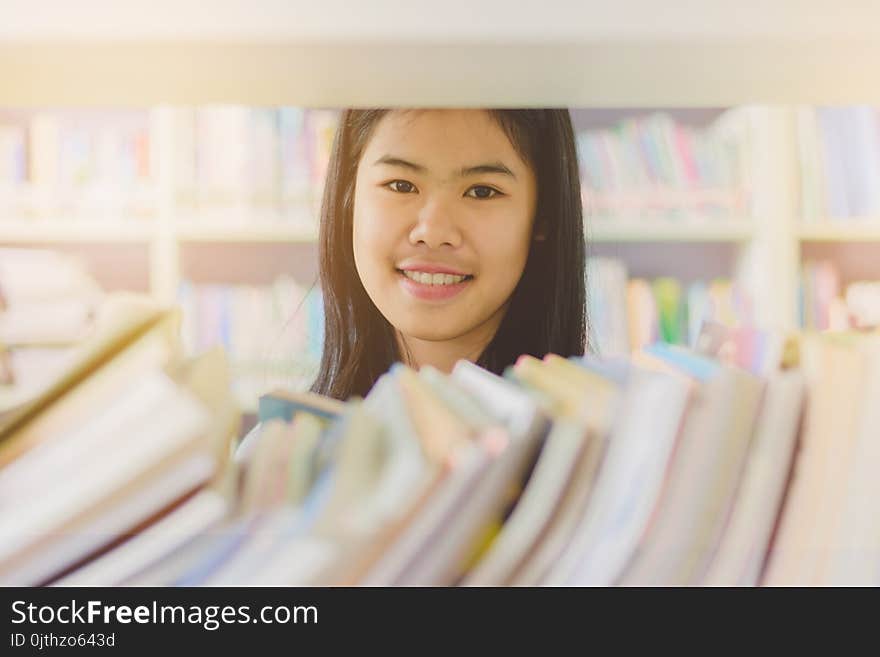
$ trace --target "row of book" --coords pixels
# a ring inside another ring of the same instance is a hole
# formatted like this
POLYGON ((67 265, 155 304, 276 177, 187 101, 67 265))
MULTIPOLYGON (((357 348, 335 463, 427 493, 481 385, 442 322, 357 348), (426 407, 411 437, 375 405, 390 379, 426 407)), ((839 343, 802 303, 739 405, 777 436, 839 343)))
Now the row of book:
POLYGON ((811 223, 832 220, 862 219, 876 217, 880 212, 880 110, 867 106, 841 106, 843 107, 797 108, 797 127, 801 184, 801 210, 804 220, 811 223))
MULTIPOLYGON (((14 216, 51 215, 115 219, 156 213, 157 124, 151 111, 41 110, 33 113, 5 114, 0 120, 0 209, 14 216)), ((685 126, 668 113, 656 112, 620 121, 607 129, 579 130, 576 140, 586 207, 596 216, 640 216, 694 214, 748 216, 752 175, 749 107, 728 110, 707 127, 685 126)), ((283 107, 207 106, 170 109, 175 187, 180 205, 200 209, 266 207, 303 220, 317 209, 339 111, 283 107)), ((880 115, 876 107, 803 107, 796 110, 802 215, 806 221, 872 217, 880 211, 880 115)))
POLYGON ((588 259, 586 278, 591 345, 592 352, 606 356, 623 356, 658 341, 670 344, 693 345, 704 322, 716 322, 727 326, 750 325, 753 320, 752 304, 747 294, 730 280, 718 278, 707 281, 698 280, 686 282, 667 276, 650 279, 630 276, 625 262, 616 258, 595 257, 588 259))
POLYGON ((116 220, 120 214, 133 217, 153 215, 156 203, 155 145, 151 139, 149 113, 145 111, 127 111, 42 110, 29 114, 11 115, 0 119, 0 210, 17 217, 60 215, 95 219, 104 218, 116 220))
POLYGON ((227 355, 237 397, 249 407, 255 407, 259 392, 276 387, 308 387, 316 373, 323 342, 323 307, 320 289, 315 286, 304 286, 288 275, 281 275, 270 285, 240 285, 198 284, 185 280, 179 288, 178 301, 182 309, 182 340, 187 353, 194 354, 203 352, 213 347, 221 347, 227 355))
POLYGON ((666 216, 674 213, 743 216, 748 215, 750 182, 749 141, 749 123, 746 109, 728 110, 708 127, 699 128, 683 125, 667 113, 657 112, 623 120, 608 129, 579 131, 576 137, 585 205, 593 215, 666 216))
POLYGON ((806 261, 801 270, 799 303, 801 326, 806 329, 827 330, 869 329, 880 326, 880 281, 859 280, 844 284, 838 268, 832 260, 806 261))
POLYGON ((693 349, 657 343, 627 358, 521 358, 500 377, 463 360, 447 375, 427 366, 418 372, 397 364, 365 396, 342 402, 306 393, 277 391, 261 399, 261 425, 229 459, 236 413, 223 388, 229 380, 217 353, 184 364, 175 359, 168 314, 129 310, 99 332, 74 373, 65 375, 55 396, 34 402, 29 415, 0 423, 0 580, 5 584, 100 585, 776 585, 880 585, 879 446, 876 433, 880 379, 880 335, 803 333, 785 336, 707 323, 693 349))
MULTIPOLYGON (((337 110, 220 105, 162 110, 170 120, 157 121, 155 111, 125 112, 43 111, 0 122, 0 207, 17 216, 35 215, 113 217, 155 214, 159 129, 171 131, 174 189, 179 207, 202 211, 271 209, 277 216, 314 221, 339 114, 337 110)), ((743 110, 729 110, 706 129, 678 124, 669 114, 659 112, 621 121, 609 129, 580 131, 576 138, 586 206, 593 215, 642 215, 678 213, 746 214, 748 202, 748 121, 743 110)))
POLYGON ((154 111, 43 111, 0 118, 0 210, 12 216, 29 218, 43 216, 117 220, 121 217, 152 216, 156 214, 159 152, 160 144, 173 144, 170 164, 179 207, 194 210, 263 208, 272 210, 274 218, 291 216, 312 221, 319 201, 339 111, 295 108, 256 108, 241 106, 205 106, 154 111), (168 131, 169 141, 161 141, 159 131, 168 131))
POLYGON ((174 164, 176 189, 180 204, 201 209, 221 207, 268 207, 280 210, 290 207, 304 206, 312 220, 320 199, 339 115, 339 111, 288 107, 276 108, 255 108, 240 106, 211 106, 174 110, 173 128, 175 145, 174 164))

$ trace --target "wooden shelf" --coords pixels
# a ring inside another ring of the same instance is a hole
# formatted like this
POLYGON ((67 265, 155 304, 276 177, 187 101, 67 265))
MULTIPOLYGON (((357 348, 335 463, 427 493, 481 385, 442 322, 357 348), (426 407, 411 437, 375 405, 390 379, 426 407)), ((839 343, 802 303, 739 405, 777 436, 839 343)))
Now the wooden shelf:
POLYGON ((798 232, 799 239, 803 242, 880 242, 880 218, 872 220, 862 220, 851 222, 843 220, 833 223, 833 225, 823 224, 812 226, 806 225, 801 227, 798 232))
POLYGON ((665 220, 626 220, 592 219, 587 218, 587 234, 589 239, 595 242, 745 242, 753 237, 753 223, 749 218, 712 221, 687 219, 679 221, 665 220))
POLYGON ((255 5, 244 0, 216 3, 207 14, 200 0, 175 1, 173 25, 152 3, 59 3, 46 0, 11 0, 0 29, 0 103, 34 105, 135 105, 237 102, 318 106, 722 106, 741 103, 872 102, 880 99, 880 12, 873 2, 842 8, 830 0, 787 0, 781 8, 756 0, 716 3, 672 2, 658 13, 654 1, 636 0, 613 4, 590 0, 579 3, 552 0, 547 4, 414 0, 408 3, 292 0, 255 5))
POLYGON ((129 243, 150 242, 155 233, 155 226, 151 221, 125 220, 100 222, 90 221, 80 221, 73 219, 57 220, 8 220, 0 222, 0 242, 16 242, 40 244, 91 242, 129 243))
POLYGON ((182 242, 217 242, 221 243, 254 242, 312 243, 317 241, 318 233, 317 226, 303 225, 296 223, 271 222, 247 224, 217 224, 202 222, 196 222, 188 225, 184 224, 176 226, 174 230, 178 240, 182 242))

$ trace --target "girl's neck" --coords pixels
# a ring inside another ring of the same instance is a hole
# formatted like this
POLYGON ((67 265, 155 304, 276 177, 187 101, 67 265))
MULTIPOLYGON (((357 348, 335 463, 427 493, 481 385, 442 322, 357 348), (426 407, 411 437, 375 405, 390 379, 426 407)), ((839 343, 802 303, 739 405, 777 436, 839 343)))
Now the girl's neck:
POLYGON ((477 361, 494 336, 500 322, 488 322, 476 330, 452 340, 433 341, 420 339, 398 333, 397 337, 399 352, 404 363, 416 369, 426 365, 432 366, 445 373, 451 372, 456 362, 462 359, 473 361, 477 361))

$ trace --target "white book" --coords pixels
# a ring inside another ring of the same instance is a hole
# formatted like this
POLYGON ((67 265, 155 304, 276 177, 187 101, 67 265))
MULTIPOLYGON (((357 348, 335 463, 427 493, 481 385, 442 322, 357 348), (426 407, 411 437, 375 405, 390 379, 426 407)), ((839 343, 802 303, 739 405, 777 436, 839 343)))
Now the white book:
POLYGON ((240 547, 201 583, 208 586, 236 586, 249 584, 254 572, 274 556, 292 528, 299 526, 301 515, 298 509, 286 507, 266 515, 261 523, 256 524, 240 547))
POLYGON ((364 403, 383 422, 387 456, 379 477, 369 498, 361 508, 363 526, 375 529, 401 514, 429 481, 430 466, 425 457, 399 395, 395 391, 392 379, 386 376, 381 378, 373 388, 364 403))
POLYGON ((869 364, 861 390, 863 406, 854 434, 853 454, 842 505, 837 516, 838 523, 828 541, 828 553, 825 565, 819 574, 818 584, 834 586, 880 586, 880 516, 877 512, 877 502, 880 498, 880 406, 877 402, 880 398, 880 338, 865 338, 866 343, 862 349, 865 359, 869 364))
POLYGON ((329 565, 338 554, 338 546, 332 541, 313 536, 306 535, 294 539, 287 544, 270 559, 259 565, 248 578, 246 584, 250 586, 311 586, 313 579, 329 565))
POLYGON ((774 527, 778 517, 794 456, 804 399, 804 382, 802 373, 793 370, 772 376, 768 382, 755 433, 754 443, 750 450, 741 486, 718 549, 713 557, 706 573, 699 578, 699 584, 710 586, 757 586, 774 527))
POLYGON ((33 586, 44 582, 80 560, 89 556, 121 535, 157 513, 180 497, 207 481, 217 468, 213 458, 204 454, 195 454, 148 482, 139 490, 116 501, 111 508, 75 530, 53 535, 50 541, 34 548, 24 560, 20 560, 12 571, 0 575, 0 586, 33 586))
POLYGON ((228 511, 228 505, 224 497, 215 491, 205 490, 193 496, 156 523, 117 547, 81 568, 54 582, 52 586, 116 586, 150 565, 163 559, 194 538, 219 523, 228 511))
POLYGON ((64 345, 76 343, 86 337, 92 327, 96 311, 96 300, 71 298, 51 302, 19 304, 0 313, 0 343, 7 346, 48 345, 64 345))
POLYGON ((96 300, 101 299, 101 291, 97 284, 88 274, 80 261, 73 257, 54 251, 30 248, 0 247, 0 289, 6 303, 10 308, 27 303, 51 302, 73 298, 96 300))
POLYGON ((633 368, 616 424, 613 429, 607 453, 585 512, 570 542, 544 580, 546 584, 558 585, 569 584, 582 586, 609 585, 616 581, 631 558, 645 532, 663 486, 688 402, 689 386, 681 379, 669 375, 633 368))
POLYGON ((762 586, 795 586, 818 585, 849 483, 858 436, 858 423, 865 407, 877 402, 863 398, 865 377, 869 365, 863 353, 852 344, 817 334, 805 334, 799 342, 799 361, 807 383, 807 404, 801 437, 782 511, 762 576, 762 586))
POLYGON ((510 382, 481 368, 470 361, 460 360, 456 364, 451 375, 452 380, 476 399, 490 415, 506 425, 513 435, 527 435, 547 428, 547 421, 530 395, 510 382))
POLYGON ((397 584, 408 568, 444 527, 453 520, 459 507, 467 500, 468 493, 473 490, 488 467, 491 455, 478 445, 466 444, 456 455, 456 466, 446 476, 440 487, 427 501, 419 513, 359 583, 366 586, 389 586, 397 584))
MULTIPOLYGON (((90 421, 38 445, 0 471, 0 510, 8 518, 22 502, 36 503, 36 509, 52 496, 62 500, 72 496, 77 482, 95 480, 93 467, 109 463, 114 450, 124 450, 132 441, 120 441, 118 437, 129 435, 133 426, 143 427, 175 392, 177 387, 162 373, 157 372, 131 384, 90 421), (90 463, 90 471, 76 470, 76 465, 90 463)), ((186 398, 179 405, 169 407, 169 415, 179 412, 188 413, 191 404, 186 398)), ((182 416, 185 422, 192 423, 191 417, 182 416)), ((27 515, 33 516, 35 510, 33 506, 27 515)))
MULTIPOLYGON (((167 380, 162 395, 157 396, 154 403, 143 405, 129 416, 130 423, 107 422, 107 413, 75 433, 76 442, 101 450, 85 461, 79 456, 70 460, 66 467, 56 462, 53 466, 58 478, 56 485, 28 497, 29 504, 8 504, 0 517, 0 577, 21 581, 22 563, 40 550, 51 551, 53 543, 66 535, 70 541, 79 541, 78 523, 93 523, 108 503, 113 504, 122 495, 131 495, 130 489, 147 485, 155 469, 162 468, 180 456, 191 454, 211 422, 202 405, 189 393, 167 380)), ((6 482, 8 498, 20 502, 24 499, 15 484, 22 471, 17 469, 6 482)), ((114 401, 113 406, 127 407, 126 402, 138 396, 135 390, 122 400, 114 401)), ((199 461, 201 468, 214 466, 214 454, 208 451, 205 462, 199 461)), ((66 557, 70 560, 87 555, 70 549, 66 557)), ((92 539, 106 541, 114 537, 104 534, 92 539)), ((164 374, 158 372, 153 379, 154 383, 161 381, 164 374)), ((132 526, 145 517, 130 517, 132 526)))
POLYGON ((511 515, 507 518, 499 535, 494 541, 488 551, 466 577, 462 584, 469 586, 495 586, 504 584, 508 578, 542 536, 573 477, 589 439, 586 428, 579 422, 560 420, 555 422, 548 436, 525 488, 511 515))
POLYGON ((572 540, 576 529, 584 513, 593 490, 605 443, 598 434, 590 433, 586 438, 586 449, 582 450, 560 504, 546 532, 523 563, 516 569, 507 582, 513 586, 537 586, 543 584, 545 575, 551 570, 572 540))
POLYGON ((627 567, 619 583, 626 585, 683 585, 691 583, 695 573, 700 572, 707 557, 713 553, 738 486, 752 436, 763 385, 761 380, 743 371, 724 366, 718 367, 701 382, 697 397, 688 415, 656 513, 634 559, 627 567))
POLYGON ((532 462, 542 436, 536 433, 511 440, 499 455, 492 460, 466 496, 460 499, 454 512, 436 530, 420 551, 416 559, 395 581, 395 585, 442 586, 454 584, 463 572, 481 533, 497 521, 509 501, 507 493, 516 489, 528 465, 532 462))

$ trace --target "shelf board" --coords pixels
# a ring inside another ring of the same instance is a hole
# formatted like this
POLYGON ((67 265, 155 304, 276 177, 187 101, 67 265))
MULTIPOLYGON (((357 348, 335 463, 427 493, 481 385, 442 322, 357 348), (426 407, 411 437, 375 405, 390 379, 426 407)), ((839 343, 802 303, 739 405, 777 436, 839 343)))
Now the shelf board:
POLYGON ((739 219, 710 221, 683 220, 679 221, 655 219, 651 220, 628 220, 588 219, 588 238, 594 242, 738 242, 750 240, 753 235, 753 222, 748 219, 739 219))
POLYGON ((225 103, 322 107, 628 107, 719 107, 751 103, 880 103, 880 38, 863 34, 781 38, 752 33, 714 39, 702 33, 669 38, 648 29, 640 34, 555 38, 495 36, 462 41, 445 38, 372 38, 370 33, 342 35, 339 28, 320 37, 262 38, 250 35, 209 40, 184 35, 170 38, 119 37, 115 40, 68 37, 0 40, 0 104, 16 106, 94 106, 225 103))
POLYGON ((832 225, 824 224, 811 226, 807 225, 801 227, 798 233, 801 242, 880 242, 880 219, 855 222, 838 221, 832 225))
POLYGON ((190 224, 179 223, 175 228, 175 233, 178 239, 183 242, 268 242, 309 243, 316 242, 318 234, 316 226, 303 225, 294 223, 286 224, 282 222, 271 222, 247 224, 224 224, 201 222, 195 222, 190 224))
POLYGON ((93 221, 80 221, 73 219, 63 220, 8 220, 0 222, 0 241, 44 244, 102 242, 117 243, 148 243, 155 235, 155 225, 150 221, 127 220, 99 222, 93 221))

